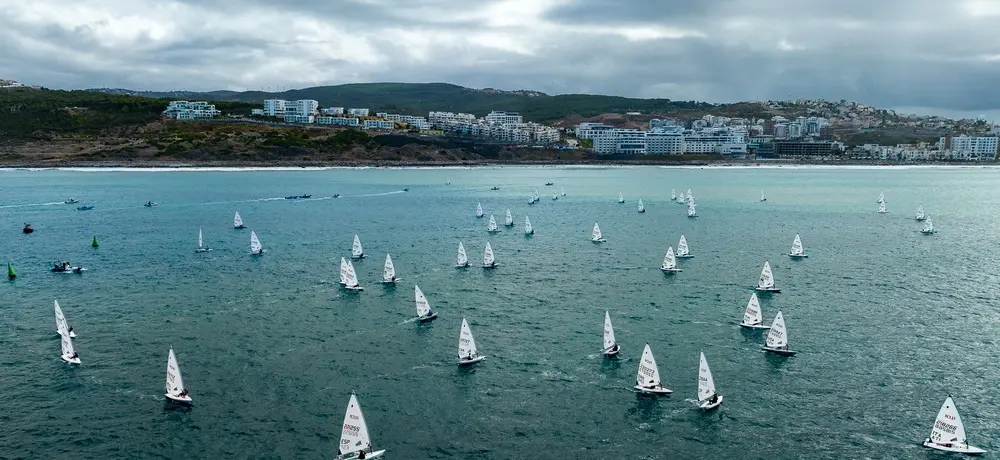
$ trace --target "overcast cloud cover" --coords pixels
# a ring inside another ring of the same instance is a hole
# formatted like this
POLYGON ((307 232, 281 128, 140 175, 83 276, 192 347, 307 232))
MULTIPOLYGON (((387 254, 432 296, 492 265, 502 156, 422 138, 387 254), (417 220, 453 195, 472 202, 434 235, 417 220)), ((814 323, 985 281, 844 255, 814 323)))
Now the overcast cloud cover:
POLYGON ((1000 108, 1000 26, 1000 0, 267 0, 0 0, 0 77, 55 88, 115 87, 156 90, 237 90, 380 81, 449 82, 465 86, 539 90, 549 93, 593 93, 720 102, 736 100, 806 98, 846 99, 915 112, 936 112, 944 115, 990 113, 1000 108))

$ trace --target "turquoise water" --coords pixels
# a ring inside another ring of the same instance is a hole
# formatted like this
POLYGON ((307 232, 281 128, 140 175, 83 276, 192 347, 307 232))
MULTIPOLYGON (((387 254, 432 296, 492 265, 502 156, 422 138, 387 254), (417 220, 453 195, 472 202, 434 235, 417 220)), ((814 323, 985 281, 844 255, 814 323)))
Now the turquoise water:
POLYGON ((375 445, 394 459, 621 458, 937 458, 920 447, 946 394, 954 395, 973 444, 991 450, 1000 446, 998 277, 1000 192, 997 169, 680 169, 650 168, 343 169, 316 171, 0 171, 0 261, 12 261, 19 278, 0 284, 1 458, 330 458, 335 455, 348 396, 356 391, 375 445), (763 336, 736 327, 764 260, 770 260, 782 293, 760 299, 766 322, 782 309, 796 357, 785 359, 760 353, 763 336), (643 344, 650 343, 671 398, 643 399, 631 391, 643 344), (196 406, 188 410, 165 407, 162 394, 167 348, 174 348, 196 406), (699 353, 704 350, 725 403, 708 414, 694 408, 699 353), (62 364, 51 308, 56 298, 79 336, 74 342, 83 366, 62 364), (338 287, 339 257, 348 256, 356 232, 370 257, 355 264, 365 292, 347 293, 338 287), (467 317, 486 361, 466 371, 455 366, 461 317, 467 317), (679 262, 684 271, 668 278, 657 269, 667 248, 684 233, 696 258, 679 262), (603 311, 609 310, 623 352, 617 361, 600 357, 603 311), (491 237, 474 213, 477 201, 502 224, 504 208, 511 207, 517 227, 491 237), (413 282, 418 283, 441 318, 426 325, 413 322, 413 282), (688 220, 685 207, 669 201, 670 188, 694 190, 700 218, 688 220), (47 267, 56 259, 69 259, 91 269, 81 276, 50 274, 47 267), (391 253, 401 282, 394 288, 378 284, 385 252, 391 253), (922 202, 940 233, 924 236, 912 214, 922 202), (801 235, 810 258, 793 262, 786 255, 795 232, 801 235), (487 272, 477 266, 488 239, 501 267, 487 272), (249 230, 255 230, 269 252, 259 259, 248 255, 249 230), (473 267, 453 268, 458 240, 465 242, 473 267), (595 220, 609 242, 596 246, 588 240, 595 220), (885 190, 890 214, 875 214, 878 191, 885 190), (60 203, 70 196, 96 206, 91 212, 60 203), (199 226, 213 252, 194 253, 199 226), (529 239, 520 232, 526 212, 537 232, 529 239), (248 230, 232 230, 233 212, 240 211, 248 230), (530 207, 525 196, 536 188, 543 199, 530 207), (563 186, 569 196, 551 201, 552 190, 563 186), (282 196, 307 193, 313 200, 283 200, 282 196), (644 215, 634 209, 639 194, 648 209, 644 215), (20 233, 24 222, 34 224, 35 234, 20 233), (614 203, 621 190, 628 203, 614 203))

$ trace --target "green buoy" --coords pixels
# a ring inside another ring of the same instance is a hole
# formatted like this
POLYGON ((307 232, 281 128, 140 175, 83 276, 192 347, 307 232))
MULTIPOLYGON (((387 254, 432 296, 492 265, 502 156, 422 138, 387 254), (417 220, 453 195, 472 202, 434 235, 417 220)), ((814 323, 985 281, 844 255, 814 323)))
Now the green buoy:
POLYGON ((16 274, 14 269, 13 268, 9 262, 7 265, 8 279, 12 280, 16 278, 16 274))
POLYGON ((99 244, 95 235, 93 238, 91 246, 94 248, 98 248, 99 246, 99 244))

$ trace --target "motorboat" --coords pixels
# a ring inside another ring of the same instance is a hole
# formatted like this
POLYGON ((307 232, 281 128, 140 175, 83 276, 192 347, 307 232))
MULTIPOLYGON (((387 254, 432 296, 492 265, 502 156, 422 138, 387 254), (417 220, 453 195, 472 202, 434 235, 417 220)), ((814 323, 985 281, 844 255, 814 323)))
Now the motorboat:
POLYGON ((312 195, 310 194, 303 194, 305 195, 300 195, 299 198, 304 199, 308 199, 312 197, 312 195))
POLYGON ((499 187, 497 186, 495 186, 490 189, 491 191, 495 191, 499 190, 499 187))
POLYGON ((334 193, 333 198, 339 198, 340 196, 340 194, 335 194, 334 193))
POLYGON ((23 229, 23 233, 28 234, 33 233, 34 229, 33 228, 30 224, 26 223, 25 224, 23 229))
POLYGON ((555 184, 552 182, 549 182, 545 183, 545 186, 552 186, 555 184))
POLYGON ((153 207, 157 206, 157 203, 150 201, 149 201, 145 204, 143 205, 146 207, 153 207))
POLYGON ((402 191, 407 192, 409 191, 409 188, 407 187, 405 188, 403 188, 402 191))
POLYGON ((73 266, 71 262, 65 261, 55 263, 50 272, 57 273, 80 273, 87 270, 85 267, 73 266))
POLYGON ((86 205, 78 207, 77 206, 77 210, 85 211, 86 210, 91 210, 95 207, 92 205, 86 205))
POLYGON ((80 201, 73 198, 71 198, 65 201, 64 200, 64 204, 75 204, 79 202, 80 201))
POLYGON ((299 199, 300 197, 296 195, 292 196, 286 196, 285 198, 286 200, 290 200, 299 199))

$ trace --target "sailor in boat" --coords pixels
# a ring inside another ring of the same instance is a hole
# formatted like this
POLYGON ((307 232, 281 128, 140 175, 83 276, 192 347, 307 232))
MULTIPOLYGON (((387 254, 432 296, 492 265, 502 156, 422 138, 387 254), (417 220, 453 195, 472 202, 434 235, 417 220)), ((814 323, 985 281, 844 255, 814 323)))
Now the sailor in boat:
POLYGON ((74 359, 79 358, 79 354, 78 353, 74 351, 73 355, 70 357, 69 358, 70 360, 74 359))
POLYGON ((23 229, 23 233, 27 233, 25 234, 31 233, 34 231, 31 225, 27 223, 25 223, 25 225, 23 229))
POLYGON ((72 334, 74 330, 73 327, 69 327, 67 332, 70 334, 72 334))
POLYGON ((713 394, 712 397, 707 400, 707 405, 711 405, 715 404, 718 400, 718 398, 719 398, 717 394, 713 394))
POLYGON ((620 350, 620 345, 616 343, 609 347, 608 350, 605 352, 610 354, 619 352, 620 350))
POLYGON ((182 398, 187 396, 189 392, 187 391, 189 390, 185 389, 181 391, 177 396, 182 398))
POLYGON ((644 388, 652 390, 657 388, 657 384, 656 386, 654 379, 650 379, 648 384, 643 386, 641 382, 637 380, 637 385, 641 386, 644 388))

